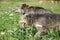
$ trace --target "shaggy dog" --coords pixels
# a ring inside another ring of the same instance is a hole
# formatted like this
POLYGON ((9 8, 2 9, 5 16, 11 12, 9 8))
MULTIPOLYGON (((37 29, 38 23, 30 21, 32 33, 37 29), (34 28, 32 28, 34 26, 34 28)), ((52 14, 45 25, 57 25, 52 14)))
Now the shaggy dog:
POLYGON ((52 14, 54 13, 50 14, 48 13, 46 14, 26 14, 21 17, 19 21, 20 24, 22 28, 24 28, 28 25, 32 25, 32 26, 36 27, 36 28, 38 31, 34 36, 36 39, 37 35, 41 34, 45 34, 49 31, 51 30, 49 29, 54 29, 58 28, 60 31, 60 14, 52 14))
POLYGON ((21 7, 15 9, 16 14, 17 13, 20 13, 24 15, 24 14, 28 14, 32 13, 33 14, 38 14, 36 13, 41 14, 49 13, 49 14, 53 13, 53 12, 47 9, 44 9, 43 7, 31 6, 24 4, 22 4, 21 7))

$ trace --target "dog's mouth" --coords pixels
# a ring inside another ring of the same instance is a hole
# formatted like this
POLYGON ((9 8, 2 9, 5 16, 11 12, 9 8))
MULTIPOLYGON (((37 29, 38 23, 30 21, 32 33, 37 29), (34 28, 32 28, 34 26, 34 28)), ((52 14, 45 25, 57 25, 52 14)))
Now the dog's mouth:
POLYGON ((20 23, 21 28, 25 29, 27 24, 25 22, 21 22, 23 23, 20 23))

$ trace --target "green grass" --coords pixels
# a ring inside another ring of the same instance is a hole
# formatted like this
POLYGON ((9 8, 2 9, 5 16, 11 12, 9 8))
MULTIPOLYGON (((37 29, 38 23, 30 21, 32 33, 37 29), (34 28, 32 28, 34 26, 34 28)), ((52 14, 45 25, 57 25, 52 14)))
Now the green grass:
MULTIPOLYGON (((21 15, 22 17, 22 15, 14 13, 14 11, 13 11, 16 7, 21 5, 23 2, 8 2, 6 3, 0 2, 0 40, 34 40, 33 35, 37 32, 36 29, 30 26, 27 26, 27 28, 25 30, 21 29, 18 22, 20 17, 21 15)), ((45 8, 53 11, 54 12, 59 13, 60 11, 60 4, 49 4, 51 5, 47 4, 43 4, 43 6, 41 3, 41 5, 37 2, 32 2, 34 3, 30 2, 28 3, 27 1, 27 4, 35 6, 41 6, 45 8)), ((38 37, 38 40, 60 40, 60 35, 59 37, 58 32, 54 31, 56 32, 53 31, 50 31, 47 35, 38 37)))

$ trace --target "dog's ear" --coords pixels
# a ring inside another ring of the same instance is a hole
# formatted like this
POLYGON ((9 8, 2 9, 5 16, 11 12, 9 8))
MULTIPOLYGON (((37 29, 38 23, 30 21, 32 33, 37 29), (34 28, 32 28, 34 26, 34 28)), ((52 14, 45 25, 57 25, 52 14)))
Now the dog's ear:
POLYGON ((29 8, 29 5, 26 5, 27 8, 29 8))
POLYGON ((22 4, 21 7, 22 9, 26 7, 27 9, 29 5, 25 4, 22 4))

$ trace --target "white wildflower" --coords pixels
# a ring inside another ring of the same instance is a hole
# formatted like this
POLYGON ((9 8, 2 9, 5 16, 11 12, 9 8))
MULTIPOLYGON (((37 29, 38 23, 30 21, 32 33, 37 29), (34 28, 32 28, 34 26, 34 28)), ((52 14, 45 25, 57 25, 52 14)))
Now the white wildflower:
POLYGON ((12 30, 8 30, 7 32, 14 32, 12 30))
POLYGON ((11 13, 11 11, 8 12, 11 13))
POLYGON ((9 13, 7 11, 4 13, 9 13))
POLYGON ((12 7, 7 7, 10 8, 12 7))
POLYGON ((52 6, 51 8, 52 12, 54 10, 52 6))
POLYGON ((39 1, 40 4, 44 3, 42 2, 44 1, 39 1))
POLYGON ((5 32, 1 32, 0 34, 3 35, 5 34, 5 32))
POLYGON ((53 8, 52 6, 51 8, 53 8))
POLYGON ((13 16, 13 14, 9 14, 9 16, 13 16))
POLYGON ((29 36, 31 36, 30 34, 29 36))

